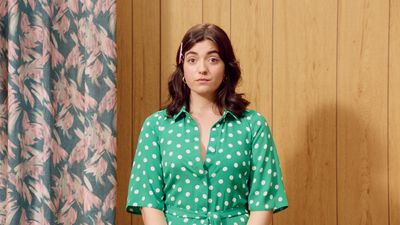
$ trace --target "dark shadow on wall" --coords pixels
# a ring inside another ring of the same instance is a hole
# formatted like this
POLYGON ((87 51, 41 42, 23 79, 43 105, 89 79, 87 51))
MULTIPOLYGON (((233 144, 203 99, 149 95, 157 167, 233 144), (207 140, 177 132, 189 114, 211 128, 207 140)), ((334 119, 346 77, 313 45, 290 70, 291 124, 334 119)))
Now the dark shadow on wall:
POLYGON ((337 187, 338 225, 355 224, 372 224, 389 225, 388 208, 388 154, 387 123, 386 112, 381 114, 384 116, 373 115, 366 109, 355 111, 354 107, 340 106, 338 109, 337 174, 337 187))
MULTIPOLYGON (((368 118, 360 111, 355 111, 353 107, 338 106, 334 104, 326 104, 319 107, 307 114, 299 113, 294 116, 288 114, 293 112, 288 111, 287 120, 278 123, 274 122, 274 131, 280 132, 277 148, 281 158, 281 163, 284 176, 285 187, 289 202, 289 209, 274 215, 274 225, 330 225, 371 224, 388 225, 388 175, 386 123, 380 124, 386 118, 368 118)), ((280 115, 282 119, 286 115, 280 115)))
MULTIPOLYGON (((274 225, 317 225, 380 224, 384 225, 388 224, 388 176, 386 118, 367 118, 368 112, 355 111, 354 107, 338 106, 334 104, 325 104, 306 114, 300 112, 294 116, 289 114, 297 109, 288 110, 287 120, 279 123, 274 122, 274 130, 281 132, 279 141, 277 145, 278 150, 282 156, 282 167, 284 174, 285 186, 289 200, 289 207, 286 211, 274 215, 274 225)), ((280 115, 282 119, 286 115, 280 115)))
POLYGON ((281 161, 283 169, 285 186, 288 197, 289 207, 286 211, 274 215, 274 225, 336 225, 336 104, 330 104, 321 106, 307 114, 302 112, 297 109, 287 109, 288 115, 280 115, 280 117, 287 118, 281 125, 274 121, 274 129, 285 133, 281 135, 277 148, 281 155, 285 157, 281 161), (292 115, 293 111, 298 111, 299 113, 292 115), (283 125, 284 129, 275 129, 283 125))

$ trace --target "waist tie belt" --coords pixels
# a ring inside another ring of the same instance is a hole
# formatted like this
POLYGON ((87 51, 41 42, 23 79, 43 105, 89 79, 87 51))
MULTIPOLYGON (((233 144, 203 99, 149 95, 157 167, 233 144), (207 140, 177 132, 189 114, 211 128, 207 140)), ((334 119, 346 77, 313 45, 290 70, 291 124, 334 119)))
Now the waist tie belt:
POLYGON ((221 225, 223 219, 230 218, 238 216, 247 214, 248 212, 246 208, 233 208, 226 210, 222 211, 196 212, 189 210, 172 206, 167 206, 166 209, 165 213, 174 216, 191 219, 202 219, 207 220, 209 225, 221 225))

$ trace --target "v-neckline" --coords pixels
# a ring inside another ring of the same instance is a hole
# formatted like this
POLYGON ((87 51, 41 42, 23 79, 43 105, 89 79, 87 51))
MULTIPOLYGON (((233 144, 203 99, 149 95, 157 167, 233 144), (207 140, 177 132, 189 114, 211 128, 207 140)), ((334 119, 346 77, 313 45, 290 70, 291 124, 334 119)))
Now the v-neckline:
POLYGON ((204 170, 205 166, 205 165, 207 157, 209 151, 208 151, 210 144, 212 129, 224 118, 226 113, 224 112, 216 122, 213 123, 209 129, 209 132, 207 144, 205 147, 204 152, 205 150, 204 158, 202 157, 201 150, 201 144, 202 146, 201 137, 201 129, 197 121, 190 115, 190 118, 194 121, 196 126, 197 126, 198 130, 199 146, 199 150, 197 156, 200 157, 200 163, 201 163, 204 170))

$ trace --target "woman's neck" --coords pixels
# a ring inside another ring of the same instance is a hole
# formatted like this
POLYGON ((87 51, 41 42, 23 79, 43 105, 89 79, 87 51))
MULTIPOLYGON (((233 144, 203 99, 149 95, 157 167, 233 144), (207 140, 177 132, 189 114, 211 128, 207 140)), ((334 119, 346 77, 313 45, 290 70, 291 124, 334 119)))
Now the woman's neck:
POLYGON ((190 114, 195 115, 213 114, 220 115, 220 113, 217 105, 215 104, 214 99, 209 98, 197 95, 191 95, 190 98, 190 114))

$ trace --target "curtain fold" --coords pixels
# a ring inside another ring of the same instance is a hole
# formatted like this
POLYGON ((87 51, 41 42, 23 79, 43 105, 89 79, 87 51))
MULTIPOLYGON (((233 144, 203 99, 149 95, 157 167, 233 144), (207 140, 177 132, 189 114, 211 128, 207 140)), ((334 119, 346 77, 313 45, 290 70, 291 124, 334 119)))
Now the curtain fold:
POLYGON ((114 224, 116 191, 116 87, 115 0, 0 0, 0 198, 0 224, 52 224, 114 224))

